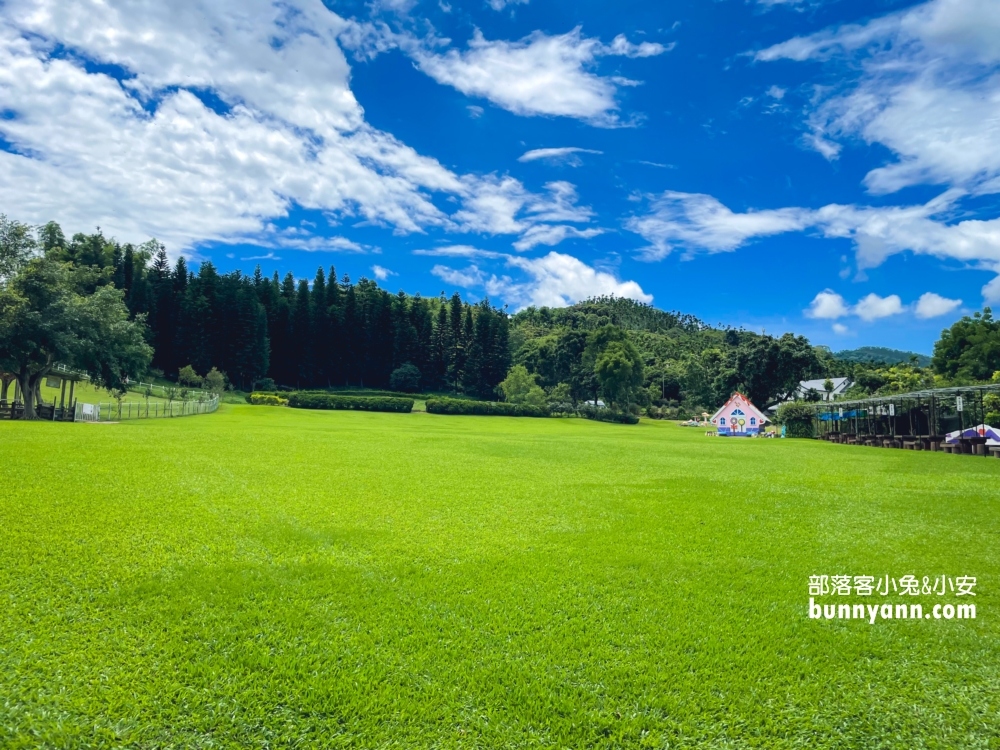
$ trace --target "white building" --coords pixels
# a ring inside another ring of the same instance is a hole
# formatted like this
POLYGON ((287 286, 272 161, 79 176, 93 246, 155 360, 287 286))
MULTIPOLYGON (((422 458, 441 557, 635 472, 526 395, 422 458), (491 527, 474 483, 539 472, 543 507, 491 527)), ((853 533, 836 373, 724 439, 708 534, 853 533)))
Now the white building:
POLYGON ((820 379, 801 381, 792 393, 782 398, 772 405, 768 407, 767 411, 772 413, 776 412, 781 403, 806 399, 810 391, 814 391, 820 401, 834 400, 855 384, 847 377, 829 378, 833 385, 833 390, 828 393, 825 388, 826 379, 820 379))
POLYGON ((841 377, 839 378, 829 378, 833 385, 833 390, 828 393, 825 388, 826 379, 821 379, 801 381, 796 389, 792 398, 785 400, 804 399, 810 391, 815 391, 819 396, 821 400, 832 400, 840 396, 854 384, 849 378, 841 377))

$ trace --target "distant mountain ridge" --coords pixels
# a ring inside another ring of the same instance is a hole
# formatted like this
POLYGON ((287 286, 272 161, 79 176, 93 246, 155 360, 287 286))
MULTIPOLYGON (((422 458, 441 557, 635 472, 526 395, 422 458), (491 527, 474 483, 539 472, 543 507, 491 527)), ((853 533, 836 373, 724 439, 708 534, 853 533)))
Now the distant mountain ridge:
POLYGON ((911 357, 916 357, 917 363, 920 367, 926 367, 930 365, 932 359, 926 355, 884 347, 868 346, 850 350, 845 350, 834 353, 834 359, 851 362, 876 362, 892 365, 910 362, 911 357))

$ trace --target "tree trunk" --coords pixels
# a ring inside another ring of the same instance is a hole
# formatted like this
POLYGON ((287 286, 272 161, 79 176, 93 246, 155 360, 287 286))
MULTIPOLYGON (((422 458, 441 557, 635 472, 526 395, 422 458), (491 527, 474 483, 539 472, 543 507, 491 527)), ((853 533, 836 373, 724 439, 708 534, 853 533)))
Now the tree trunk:
POLYGON ((8 393, 10 384, 14 381, 14 376, 5 373, 0 380, 0 405, 6 405, 8 400, 8 393))
POLYGON ((18 378, 21 393, 23 409, 23 414, 22 418, 26 420, 36 420, 38 417, 35 409, 34 394, 34 388, 30 376, 22 370, 22 374, 18 378))

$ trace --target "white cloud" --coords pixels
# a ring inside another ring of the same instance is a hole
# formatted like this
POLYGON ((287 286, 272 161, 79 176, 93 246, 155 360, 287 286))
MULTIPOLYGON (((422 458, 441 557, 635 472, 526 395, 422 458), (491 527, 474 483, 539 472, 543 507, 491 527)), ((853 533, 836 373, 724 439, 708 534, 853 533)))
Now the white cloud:
POLYGON ((870 293, 856 304, 853 309, 853 313, 862 319, 869 322, 902 313, 904 309, 900 297, 896 295, 891 295, 883 298, 874 293, 870 293))
POLYGON ((348 87, 349 69, 335 41, 344 22, 317 3, 303 1, 297 9, 264 0, 210 5, 197 2, 83 5, 55 0, 28 3, 15 1, 0 8, 0 97, 16 116, 0 122, 0 132, 20 153, 0 152, 4 180, 0 184, 0 199, 11 213, 33 222, 55 218, 72 228, 99 224, 111 233, 132 237, 154 234, 177 249, 202 241, 252 236, 264 230, 264 219, 286 215, 291 202, 390 224, 405 232, 446 221, 423 190, 463 191, 460 180, 437 163, 363 123, 363 114, 348 87), (106 75, 88 72, 73 58, 51 58, 48 51, 59 43, 83 56, 124 67, 135 75, 123 84, 106 75), (187 88, 212 91, 232 107, 226 114, 217 114, 187 88), (152 114, 141 106, 144 100, 156 103, 152 114), (22 34, 41 35, 29 42, 22 34))
MULTIPOLYGON (((805 313, 808 318, 834 320, 850 316, 855 316, 868 322, 900 314, 911 309, 918 318, 927 319, 941 316, 953 311, 961 305, 961 300, 952 300, 930 292, 924 294, 911 306, 904 306, 898 294, 882 297, 872 292, 850 307, 840 294, 828 289, 818 293, 805 313)), ((838 325, 834 325, 834 330, 839 332, 838 325)), ((846 326, 840 326, 846 331, 846 326)))
POLYGON ((466 108, 469 113, 469 116, 474 119, 478 119, 481 118, 485 111, 483 107, 476 105, 468 105, 466 108))
POLYGON ((650 243, 650 247, 643 251, 644 258, 651 260, 661 259, 678 247, 690 252, 703 251, 712 253, 733 251, 751 239, 804 229, 808 224, 809 211, 803 209, 787 208, 734 213, 711 195, 667 191, 652 201, 650 211, 644 216, 632 217, 626 221, 626 228, 640 235, 650 243))
POLYGON ((622 125, 616 99, 619 87, 637 84, 626 78, 601 76, 591 71, 599 57, 608 55, 643 56, 661 54, 667 49, 661 45, 647 43, 632 45, 623 37, 617 37, 610 46, 603 45, 598 39, 584 37, 579 27, 565 34, 550 36, 538 31, 519 41, 488 41, 477 28, 465 51, 452 49, 439 53, 416 39, 400 39, 400 44, 422 71, 440 83, 451 86, 469 96, 483 97, 516 114, 562 116, 580 119, 595 125, 610 127, 622 125))
POLYGON ((359 29, 315 0, 235 0, 80 4, 62 0, 12 0, 0 6, 0 99, 11 116, 0 119, 0 133, 16 153, 0 151, 0 202, 10 214, 33 224, 55 219, 71 230, 99 224, 107 234, 133 241, 156 235, 174 253, 211 240, 307 250, 378 251, 342 237, 327 239, 275 228, 295 205, 412 234, 433 227, 519 234, 541 219, 504 224, 495 204, 497 191, 515 194, 518 210, 548 197, 531 195, 517 180, 457 175, 368 123, 350 88, 350 69, 337 40, 359 29), (121 81, 101 72, 88 72, 84 59, 126 70, 121 81), (436 196, 457 200, 461 217, 450 216, 435 204, 436 196))
POLYGON ((624 56, 632 58, 641 58, 657 56, 673 49, 676 43, 671 43, 667 45, 663 45, 659 43, 643 42, 637 45, 629 42, 624 34, 618 34, 613 40, 607 49, 609 54, 624 56))
POLYGON ((432 268, 431 273, 451 285, 466 288, 476 288, 482 286, 484 282, 484 276, 477 266, 473 265, 464 270, 458 270, 442 265, 436 265, 432 268))
POLYGON ((520 4, 527 4, 530 0, 486 0, 489 7, 496 11, 502 11, 505 7, 520 4))
POLYGON ((776 85, 772 85, 766 92, 766 95, 779 101, 783 99, 787 92, 787 90, 783 88, 776 85))
POLYGON ((281 256, 276 256, 272 251, 264 255, 259 255, 244 257, 239 258, 242 261, 249 261, 272 260, 274 261, 281 260, 281 256))
MULTIPOLYGON (((923 205, 874 207, 831 204, 818 209, 790 208, 734 213, 710 195, 668 192, 653 201, 649 213, 627 219, 625 227, 643 237, 652 244, 640 253, 647 260, 661 259, 677 246, 689 253, 733 251, 751 238, 812 229, 829 238, 845 238, 854 241, 857 266, 860 271, 879 266, 891 256, 907 252, 958 261, 1000 274, 1000 218, 989 220, 968 219, 954 223, 947 223, 957 211, 956 203, 964 193, 952 189, 923 205)), ((986 301, 1000 300, 1000 283, 991 282, 982 289, 986 301)))
POLYGON ((874 194, 892 193, 915 184, 943 184, 981 193, 1000 192, 1000 6, 995 0, 936 0, 862 24, 842 26, 804 37, 797 37, 756 53, 757 60, 801 60, 854 56, 860 59, 861 76, 851 85, 822 90, 809 120, 810 132, 805 142, 830 159, 838 157, 841 141, 853 138, 883 145, 896 154, 896 161, 873 170, 865 178, 866 187, 874 194))
POLYGON ((496 280, 486 286, 490 294, 503 293, 505 298, 520 306, 541 306, 562 307, 593 296, 608 295, 631 298, 641 302, 652 303, 653 297, 645 293, 636 281, 622 282, 609 272, 597 270, 574 257, 556 252, 551 252, 542 258, 532 259, 514 256, 508 259, 508 264, 523 271, 530 279, 524 282, 512 282, 508 279, 496 280))
POLYGON ((543 160, 554 163, 561 163, 573 166, 581 166, 582 160, 576 155, 583 153, 601 155, 602 151, 577 147, 557 147, 553 148, 543 148, 531 150, 519 157, 518 161, 523 163, 532 161, 543 160))
POLYGON ((846 335, 850 333, 850 329, 846 325, 839 323, 833 323, 832 328, 833 332, 839 335, 846 335))
POLYGON ((462 245, 449 246, 431 249, 420 249, 412 251, 414 255, 435 257, 486 258, 503 258, 507 255, 491 251, 482 250, 472 246, 462 245))
POLYGON ((380 265, 373 265, 372 270, 373 274, 377 280, 384 281, 390 277, 398 275, 397 273, 380 265))
POLYGON ((946 298, 935 293, 927 292, 920 297, 915 306, 915 313, 918 318, 927 319, 943 316, 957 309, 962 303, 961 299, 954 300, 946 298))
POLYGON ((828 289, 816 295, 806 313, 807 317, 818 319, 835 319, 847 316, 850 311, 843 297, 828 289))
MULTIPOLYGON (((629 298, 648 303, 652 302, 652 296, 645 293, 636 281, 620 281, 613 273, 594 268, 572 256, 552 251, 543 257, 534 259, 517 256, 488 253, 470 248, 467 257, 498 257, 504 259, 507 267, 520 276, 488 274, 475 264, 461 270, 442 265, 435 265, 430 272, 447 283, 470 289, 483 289, 489 296, 501 299, 519 309, 531 305, 540 306, 563 307, 594 296, 609 295, 629 298)), ((464 250, 455 256, 465 255, 464 250)))
POLYGON ((463 230, 496 234, 517 234, 527 227, 518 217, 530 197, 520 181, 508 176, 500 177, 493 175, 482 179, 478 179, 469 185, 470 196, 464 201, 464 208, 455 214, 454 218, 463 230))
POLYGON ((465 207, 454 215, 459 231, 499 234, 518 234, 521 238, 513 244, 517 250, 527 250, 540 244, 553 245, 568 238, 588 238, 603 233, 599 228, 579 229, 567 224, 591 222, 594 214, 591 208, 578 205, 578 197, 575 186, 565 181, 554 181, 546 184, 544 193, 536 194, 526 191, 520 182, 508 176, 498 177, 494 175, 478 179, 472 189, 472 196, 465 201, 465 207))
POLYGON ((579 229, 566 225, 558 225, 540 224, 529 228, 518 241, 513 243, 513 247, 519 251, 527 251, 539 245, 553 246, 559 244, 568 238, 588 239, 603 234, 604 230, 599 228, 579 229))

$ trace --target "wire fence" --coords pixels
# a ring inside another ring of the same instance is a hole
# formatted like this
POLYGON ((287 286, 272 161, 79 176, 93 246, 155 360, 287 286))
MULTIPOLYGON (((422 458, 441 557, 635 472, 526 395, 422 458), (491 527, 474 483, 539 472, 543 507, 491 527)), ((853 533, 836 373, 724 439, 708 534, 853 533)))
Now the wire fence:
POLYGON ((210 399, 187 401, 176 401, 164 403, 155 403, 109 402, 94 404, 76 403, 75 421, 104 422, 145 419, 181 417, 215 412, 220 404, 217 396, 210 399))

